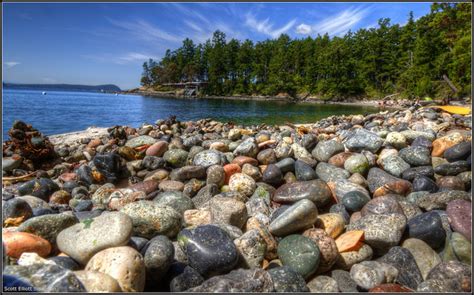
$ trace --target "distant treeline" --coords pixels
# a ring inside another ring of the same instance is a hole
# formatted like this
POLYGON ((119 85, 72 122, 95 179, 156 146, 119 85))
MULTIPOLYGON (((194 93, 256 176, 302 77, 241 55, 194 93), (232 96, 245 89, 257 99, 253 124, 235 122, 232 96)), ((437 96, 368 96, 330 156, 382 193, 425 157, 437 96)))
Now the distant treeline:
POLYGON ((100 91, 109 92, 118 92, 122 90, 118 86, 111 84, 93 86, 87 85, 58 84, 27 84, 7 83, 3 83, 3 88, 24 89, 53 90, 74 91, 102 92, 100 91))
POLYGON ((391 24, 389 19, 385 18, 378 20, 378 27, 350 32, 341 37, 318 36, 314 38, 292 39, 284 34, 277 39, 254 43, 250 40, 241 41, 234 39, 227 41, 224 32, 216 31, 213 35, 212 39, 196 46, 191 39, 185 39, 181 47, 173 51, 167 50, 165 56, 158 62, 151 59, 143 65, 142 85, 151 86, 157 89, 165 89, 161 84, 185 81, 208 81, 208 86, 202 90, 205 94, 216 95, 251 94, 260 95, 275 95, 279 93, 315 95, 325 98, 336 98, 366 96, 371 97, 381 97, 396 93, 405 98, 434 97, 462 97, 470 94, 471 84, 471 3, 436 3, 431 5, 431 12, 415 21, 411 12, 405 25, 391 24))

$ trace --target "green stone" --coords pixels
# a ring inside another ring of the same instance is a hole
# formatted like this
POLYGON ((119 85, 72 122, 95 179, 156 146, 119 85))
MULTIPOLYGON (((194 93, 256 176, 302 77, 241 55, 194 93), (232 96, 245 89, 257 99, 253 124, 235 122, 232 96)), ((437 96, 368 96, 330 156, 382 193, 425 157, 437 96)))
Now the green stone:
POLYGON ((318 245, 310 239, 301 235, 295 235, 290 235, 281 240, 278 246, 277 252, 282 264, 290 267, 294 270, 301 274, 304 278, 308 278, 312 274, 316 272, 320 262, 320 251, 318 245))

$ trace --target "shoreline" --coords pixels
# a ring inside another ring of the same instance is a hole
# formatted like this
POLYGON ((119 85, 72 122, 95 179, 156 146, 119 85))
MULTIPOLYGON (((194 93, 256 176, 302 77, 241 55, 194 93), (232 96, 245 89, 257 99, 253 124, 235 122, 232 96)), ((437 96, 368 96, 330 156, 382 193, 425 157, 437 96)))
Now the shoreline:
MULTIPOLYGON (((158 97, 178 99, 188 100, 203 99, 228 100, 253 101, 275 102, 299 104, 303 105, 305 104, 336 105, 358 106, 367 107, 381 108, 379 104, 382 100, 363 100, 355 102, 346 100, 344 101, 337 101, 317 99, 311 99, 295 100, 288 97, 268 96, 211 96, 207 95, 205 96, 187 97, 173 93, 168 92, 148 91, 138 91, 134 92, 122 92, 119 94, 130 95, 138 95, 152 97, 158 97)), ((393 105, 389 105, 384 107, 385 110, 401 110, 407 107, 400 104, 395 104, 393 105)), ((432 103, 437 103, 433 99, 432 103)), ((407 99, 403 102, 409 102, 407 99)))

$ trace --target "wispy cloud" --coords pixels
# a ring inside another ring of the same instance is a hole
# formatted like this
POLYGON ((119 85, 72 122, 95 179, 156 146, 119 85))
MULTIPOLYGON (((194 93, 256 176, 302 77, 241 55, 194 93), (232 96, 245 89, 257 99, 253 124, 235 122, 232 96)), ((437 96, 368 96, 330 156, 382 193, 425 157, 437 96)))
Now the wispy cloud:
POLYGON ((296 33, 301 34, 307 35, 311 34, 312 30, 311 26, 303 23, 296 27, 296 33))
POLYGON ((329 16, 312 26, 312 30, 314 33, 323 34, 327 33, 330 35, 340 35, 345 33, 351 29, 363 19, 371 10, 370 6, 365 8, 350 8, 343 11, 335 15, 329 16))
POLYGON ((10 61, 8 62, 4 62, 5 69, 9 69, 15 66, 20 64, 20 62, 10 61))
POLYGON ((115 64, 122 65, 140 62, 146 61, 150 58, 155 59, 159 59, 156 55, 144 53, 132 52, 121 54, 112 54, 108 53, 104 54, 85 54, 80 56, 85 59, 103 63, 111 63, 115 64))
POLYGON ((139 20, 131 22, 118 21, 107 17, 106 18, 109 22, 114 25, 125 30, 139 38, 147 40, 159 39, 174 42, 179 42, 183 39, 181 37, 165 31, 159 28, 144 20, 139 20))
POLYGON ((245 24, 249 27, 256 31, 267 35, 273 38, 277 38, 282 34, 286 32, 293 27, 297 20, 294 19, 290 21, 282 27, 275 29, 273 29, 274 24, 270 22, 269 17, 264 20, 258 20, 251 12, 246 14, 245 24))

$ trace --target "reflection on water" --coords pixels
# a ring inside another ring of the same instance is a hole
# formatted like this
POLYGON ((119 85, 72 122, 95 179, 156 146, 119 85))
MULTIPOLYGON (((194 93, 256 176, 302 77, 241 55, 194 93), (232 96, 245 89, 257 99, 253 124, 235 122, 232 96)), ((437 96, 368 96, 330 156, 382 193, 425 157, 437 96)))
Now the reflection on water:
POLYGON ((352 114, 364 114, 376 111, 376 108, 355 106, 338 105, 300 104, 270 101, 221 100, 213 99, 192 99, 188 100, 180 99, 149 97, 134 95, 121 95, 117 96, 110 94, 79 92, 57 92, 51 91, 46 95, 41 95, 41 91, 29 90, 14 90, 8 89, 3 91, 3 132, 5 137, 14 120, 23 120, 48 135, 83 130, 90 126, 105 127, 116 125, 125 125, 137 127, 144 123, 153 123, 158 119, 163 119, 175 114, 178 120, 196 120, 204 118, 211 118, 225 122, 230 121, 241 124, 281 124, 286 122, 299 123, 315 122, 320 119, 331 115, 352 114))

